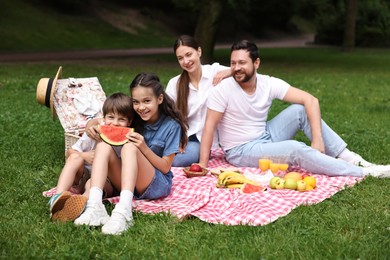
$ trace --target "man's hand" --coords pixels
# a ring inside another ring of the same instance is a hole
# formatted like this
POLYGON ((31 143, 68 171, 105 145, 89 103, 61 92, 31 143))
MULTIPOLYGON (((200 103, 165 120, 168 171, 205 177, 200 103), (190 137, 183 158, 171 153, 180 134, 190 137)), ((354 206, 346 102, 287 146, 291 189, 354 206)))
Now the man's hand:
POLYGON ((319 152, 324 153, 325 153, 325 148, 322 138, 318 140, 314 140, 313 138, 311 145, 312 148, 319 151, 319 152))

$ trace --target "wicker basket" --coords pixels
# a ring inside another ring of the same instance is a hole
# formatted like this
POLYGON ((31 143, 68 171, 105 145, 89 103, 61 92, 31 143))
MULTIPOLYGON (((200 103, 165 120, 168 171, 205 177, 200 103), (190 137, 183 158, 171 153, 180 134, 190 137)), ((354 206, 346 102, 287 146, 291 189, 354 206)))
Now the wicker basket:
POLYGON ((84 131, 84 129, 79 129, 81 130, 78 130, 70 132, 65 132, 65 152, 72 147, 72 145, 76 143, 82 135, 84 131))
POLYGON ((188 178, 204 176, 209 172, 208 169, 202 168, 202 172, 194 172, 189 170, 190 167, 185 167, 183 170, 188 178))

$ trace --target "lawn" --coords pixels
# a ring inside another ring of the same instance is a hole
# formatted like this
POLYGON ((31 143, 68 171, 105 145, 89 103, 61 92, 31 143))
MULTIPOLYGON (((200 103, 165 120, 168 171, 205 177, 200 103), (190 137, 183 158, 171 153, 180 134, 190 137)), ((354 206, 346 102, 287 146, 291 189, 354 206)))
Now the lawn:
MULTIPOLYGON (((316 205, 298 207, 289 214, 266 226, 229 226, 209 224, 192 217, 182 221, 166 214, 147 215, 135 213, 135 225, 122 236, 103 236, 99 230, 86 227, 77 227, 72 223, 52 223, 49 218, 48 199, 42 196, 42 192, 54 186, 64 162, 64 142, 63 129, 58 121, 52 122, 49 109, 39 105, 34 98, 38 80, 43 77, 53 77, 59 65, 63 65, 63 77, 98 77, 107 95, 117 91, 128 93, 128 85, 137 73, 151 70, 159 75, 164 84, 180 71, 173 55, 156 55, 152 56, 120 59, 51 62, 47 63, 0 63, 0 197, 0 257, 10 259, 119 259, 292 259, 387 259, 390 254, 390 180, 369 178, 316 205)), ((262 61, 259 72, 282 78, 291 84, 310 92, 320 99, 323 118, 342 136, 352 150, 357 152, 370 161, 390 165, 390 94, 390 50, 358 50, 353 53, 343 54, 332 48, 307 48, 302 49, 264 49, 260 51, 262 61)), ((217 59, 226 65, 228 61, 228 50, 217 50, 217 59)), ((281 102, 275 102, 271 117, 287 105, 281 102)), ((305 140, 301 134, 298 139, 305 140)))

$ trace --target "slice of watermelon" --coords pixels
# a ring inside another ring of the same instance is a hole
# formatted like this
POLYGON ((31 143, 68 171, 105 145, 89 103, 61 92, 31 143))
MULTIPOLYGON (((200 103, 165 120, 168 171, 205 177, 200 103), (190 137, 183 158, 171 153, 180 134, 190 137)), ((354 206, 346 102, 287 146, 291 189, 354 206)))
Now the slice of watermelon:
POLYGON ((265 188, 267 187, 260 185, 255 185, 248 183, 244 183, 244 184, 240 189, 240 193, 244 194, 248 194, 256 192, 261 192, 267 189, 265 188))
POLYGON ((129 132, 133 132, 135 130, 132 128, 115 126, 107 125, 99 125, 99 130, 101 139, 105 142, 111 145, 115 146, 119 146, 123 145, 129 141, 126 137, 126 136, 129 132))

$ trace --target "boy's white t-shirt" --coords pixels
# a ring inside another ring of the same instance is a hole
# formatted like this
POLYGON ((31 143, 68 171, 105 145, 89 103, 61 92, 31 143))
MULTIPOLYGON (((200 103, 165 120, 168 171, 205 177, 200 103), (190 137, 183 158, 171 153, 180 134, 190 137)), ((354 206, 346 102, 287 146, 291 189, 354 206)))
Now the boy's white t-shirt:
POLYGON ((257 79, 256 92, 251 95, 246 94, 232 76, 224 80, 220 83, 218 87, 214 88, 210 91, 207 106, 210 109, 224 114, 217 128, 222 149, 226 151, 235 147, 249 142, 259 138, 263 134, 266 129, 267 116, 273 99, 283 99, 290 85, 283 80, 265 75, 257 74, 257 79))
MULTIPOLYGON (((188 98, 188 123, 189 127, 187 133, 187 137, 195 134, 200 142, 201 137, 203 130, 204 124, 207 111, 207 98, 211 89, 220 87, 218 85, 214 87, 212 84, 213 79, 217 72, 224 70, 229 69, 229 67, 223 66, 218 63, 214 63, 211 65, 202 65, 202 76, 197 89, 190 83, 189 87, 190 91, 188 98)), ((176 103, 177 97, 177 85, 180 75, 178 75, 173 78, 169 80, 166 90, 166 92, 176 103)), ((214 139, 216 144, 216 134, 214 139)))
MULTIPOLYGON (((94 139, 88 137, 86 133, 83 133, 83 134, 76 143, 72 145, 72 149, 73 149, 79 152, 86 152, 90 151, 95 150, 97 143, 97 141, 93 140, 94 139)), ((91 170, 92 164, 85 163, 85 168, 87 168, 90 172, 91 170)))

